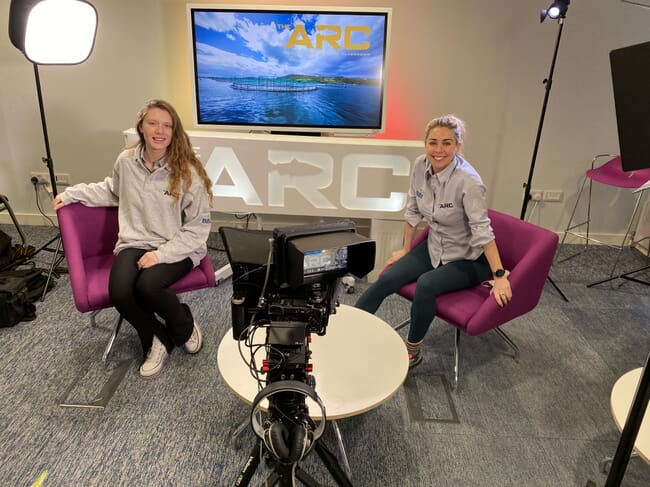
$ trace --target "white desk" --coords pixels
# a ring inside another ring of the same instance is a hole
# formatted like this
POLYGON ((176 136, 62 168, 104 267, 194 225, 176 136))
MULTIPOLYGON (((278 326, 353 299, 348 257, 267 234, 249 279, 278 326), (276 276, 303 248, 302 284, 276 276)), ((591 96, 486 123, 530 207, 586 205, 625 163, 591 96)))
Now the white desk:
MULTIPOLYGON (((641 376, 642 368, 638 368, 629 371, 620 377, 613 386, 610 398, 611 411, 618 429, 622 431, 624 426, 641 376)), ((634 449, 645 462, 650 463, 650 407, 646 411, 635 441, 634 449)))
MULTIPOLYGON (((325 407, 327 419, 333 420, 360 414, 377 407, 393 396, 405 379, 408 371, 408 358, 406 348, 401 337, 386 323, 374 315, 347 305, 337 307, 337 312, 329 317, 325 336, 313 334, 310 348, 312 352, 313 374, 316 380, 315 389, 325 407)), ((217 359, 219 370, 226 384, 244 401, 251 404, 258 391, 257 381, 252 377, 239 352, 238 342, 232 338, 230 329, 220 342, 217 359)), ((320 410, 309 398, 307 402, 310 413, 314 419, 320 418, 320 410)), ((262 345, 265 341, 265 330, 260 329, 253 340, 262 345)), ((264 357, 264 350, 260 350, 256 358, 259 365, 264 357)), ((246 358, 250 357, 248 348, 242 348, 246 358)))

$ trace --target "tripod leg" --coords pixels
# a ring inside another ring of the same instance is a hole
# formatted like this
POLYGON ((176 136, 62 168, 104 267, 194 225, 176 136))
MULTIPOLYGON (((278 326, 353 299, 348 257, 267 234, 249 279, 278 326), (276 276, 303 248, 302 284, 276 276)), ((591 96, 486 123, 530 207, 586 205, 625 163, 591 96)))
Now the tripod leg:
POLYGON ((261 459, 262 441, 260 440, 256 442, 256 443, 251 452, 247 461, 236 480, 234 484, 235 487, 243 486, 244 487, 248 485, 256 470, 259 465, 261 459))
POLYGON ((297 466, 295 470, 295 474, 297 479, 301 481, 305 486, 310 487, 320 487, 320 484, 317 483, 316 480, 298 466, 297 466))
POLYGON ((277 485, 279 487, 296 487, 295 478, 297 477, 302 483, 308 487, 320 487, 320 485, 308 474, 300 469, 300 467, 296 464, 282 464, 275 461, 274 469, 264 482, 264 487, 272 487, 277 485))
POLYGON ((41 302, 44 301, 46 293, 47 293, 49 285, 54 269, 57 264, 59 255, 62 245, 62 241, 59 235, 56 248, 52 257, 51 263, 48 271, 47 278, 41 299, 41 302))
POLYGON ((339 487, 352 487, 352 484, 349 478, 337 462, 336 458, 332 452, 328 450, 326 446, 322 444, 320 440, 317 440, 314 446, 315 450, 334 479, 339 487))

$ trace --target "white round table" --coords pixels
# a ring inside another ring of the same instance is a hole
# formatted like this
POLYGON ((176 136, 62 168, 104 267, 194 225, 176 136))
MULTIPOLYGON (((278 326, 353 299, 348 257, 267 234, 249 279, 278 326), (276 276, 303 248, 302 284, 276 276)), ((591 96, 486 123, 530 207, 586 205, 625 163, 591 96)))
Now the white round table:
MULTIPOLYGON (((408 355, 402 338, 386 323, 376 316, 351 306, 341 305, 334 314, 330 315, 325 336, 313 334, 310 349, 312 353, 313 372, 316 382, 315 389, 325 407, 327 419, 333 420, 361 414, 379 406, 394 395, 405 379, 408 371, 408 355)), ((251 404, 259 390, 257 382, 250 373, 240 354, 239 342, 233 339, 230 329, 219 345, 217 359, 219 371, 227 385, 243 400, 251 404)), ((320 419, 321 411, 317 405, 308 399, 310 415, 315 419, 320 419)), ((266 329, 259 329, 253 338, 256 344, 265 344, 266 329)), ((255 357, 259 365, 266 354, 262 348, 255 357)), ((241 347, 245 357, 250 358, 249 348, 241 347)))
MULTIPOLYGON (((618 429, 622 431, 628 416, 631 405, 641 376, 642 368, 638 368, 629 371, 620 377, 613 386, 610 398, 611 411, 618 429)), ((638 432, 634 446, 634 449, 645 462, 650 463, 650 406, 646 410, 638 432)))

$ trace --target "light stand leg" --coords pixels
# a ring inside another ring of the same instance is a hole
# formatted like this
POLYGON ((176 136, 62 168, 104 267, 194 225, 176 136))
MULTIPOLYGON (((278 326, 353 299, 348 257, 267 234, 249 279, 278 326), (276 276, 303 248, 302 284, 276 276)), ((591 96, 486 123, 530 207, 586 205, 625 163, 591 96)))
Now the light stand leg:
POLYGON ((59 236, 57 243, 57 245, 52 258, 49 268, 45 285, 41 298, 41 302, 44 301, 46 295, 49 289, 49 284, 53 273, 56 266, 59 261, 60 263, 59 256, 60 250, 62 250, 62 241, 59 236))
POLYGON ((558 286, 553 280, 550 275, 547 277, 548 282, 553 286, 560 295, 565 302, 569 302, 568 298, 566 296, 558 286))
POLYGON ((639 279, 631 276, 633 274, 648 270, 650 269, 650 264, 649 266, 645 266, 634 270, 599 281, 592 283, 587 285, 587 287, 591 287, 607 282, 618 279, 624 279, 648 286, 650 286, 650 282, 639 279))

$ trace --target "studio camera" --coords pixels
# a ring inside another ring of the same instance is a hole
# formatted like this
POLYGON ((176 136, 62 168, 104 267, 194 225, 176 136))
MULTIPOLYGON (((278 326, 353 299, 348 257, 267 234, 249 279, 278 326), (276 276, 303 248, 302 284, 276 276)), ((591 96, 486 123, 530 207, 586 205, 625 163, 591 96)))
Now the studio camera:
MULTIPOLYGON (((260 390, 253 402, 251 425, 274 463, 280 478, 294 476, 296 463, 305 456, 314 444, 319 455, 326 461, 316 443, 325 426, 325 409, 317 395, 310 359, 310 334, 325 335, 330 314, 335 313, 340 293, 344 290, 340 278, 349 274, 362 278, 374 268, 375 242, 358 234, 353 221, 345 220, 336 222, 286 227, 268 231, 221 227, 219 231, 233 272, 231 305, 233 338, 250 349, 249 368, 260 384, 260 390), (321 408, 321 421, 317 428, 311 419, 306 402, 308 397, 321 408), (261 328, 265 334, 264 346, 251 339, 261 328), (255 357, 263 351, 263 358, 255 357)), ((247 477, 257 464, 249 461, 245 468, 247 477)), ((338 479, 340 485, 347 485, 343 479, 338 479)))
POLYGON ((348 273, 361 278, 374 268, 375 242, 358 234, 352 221, 344 221, 278 228, 273 231, 247 230, 222 226, 219 231, 224 244, 233 273, 232 320, 234 340, 245 339, 250 326, 266 322, 305 323, 309 332, 324 335, 329 315, 334 312, 340 279, 348 273))

